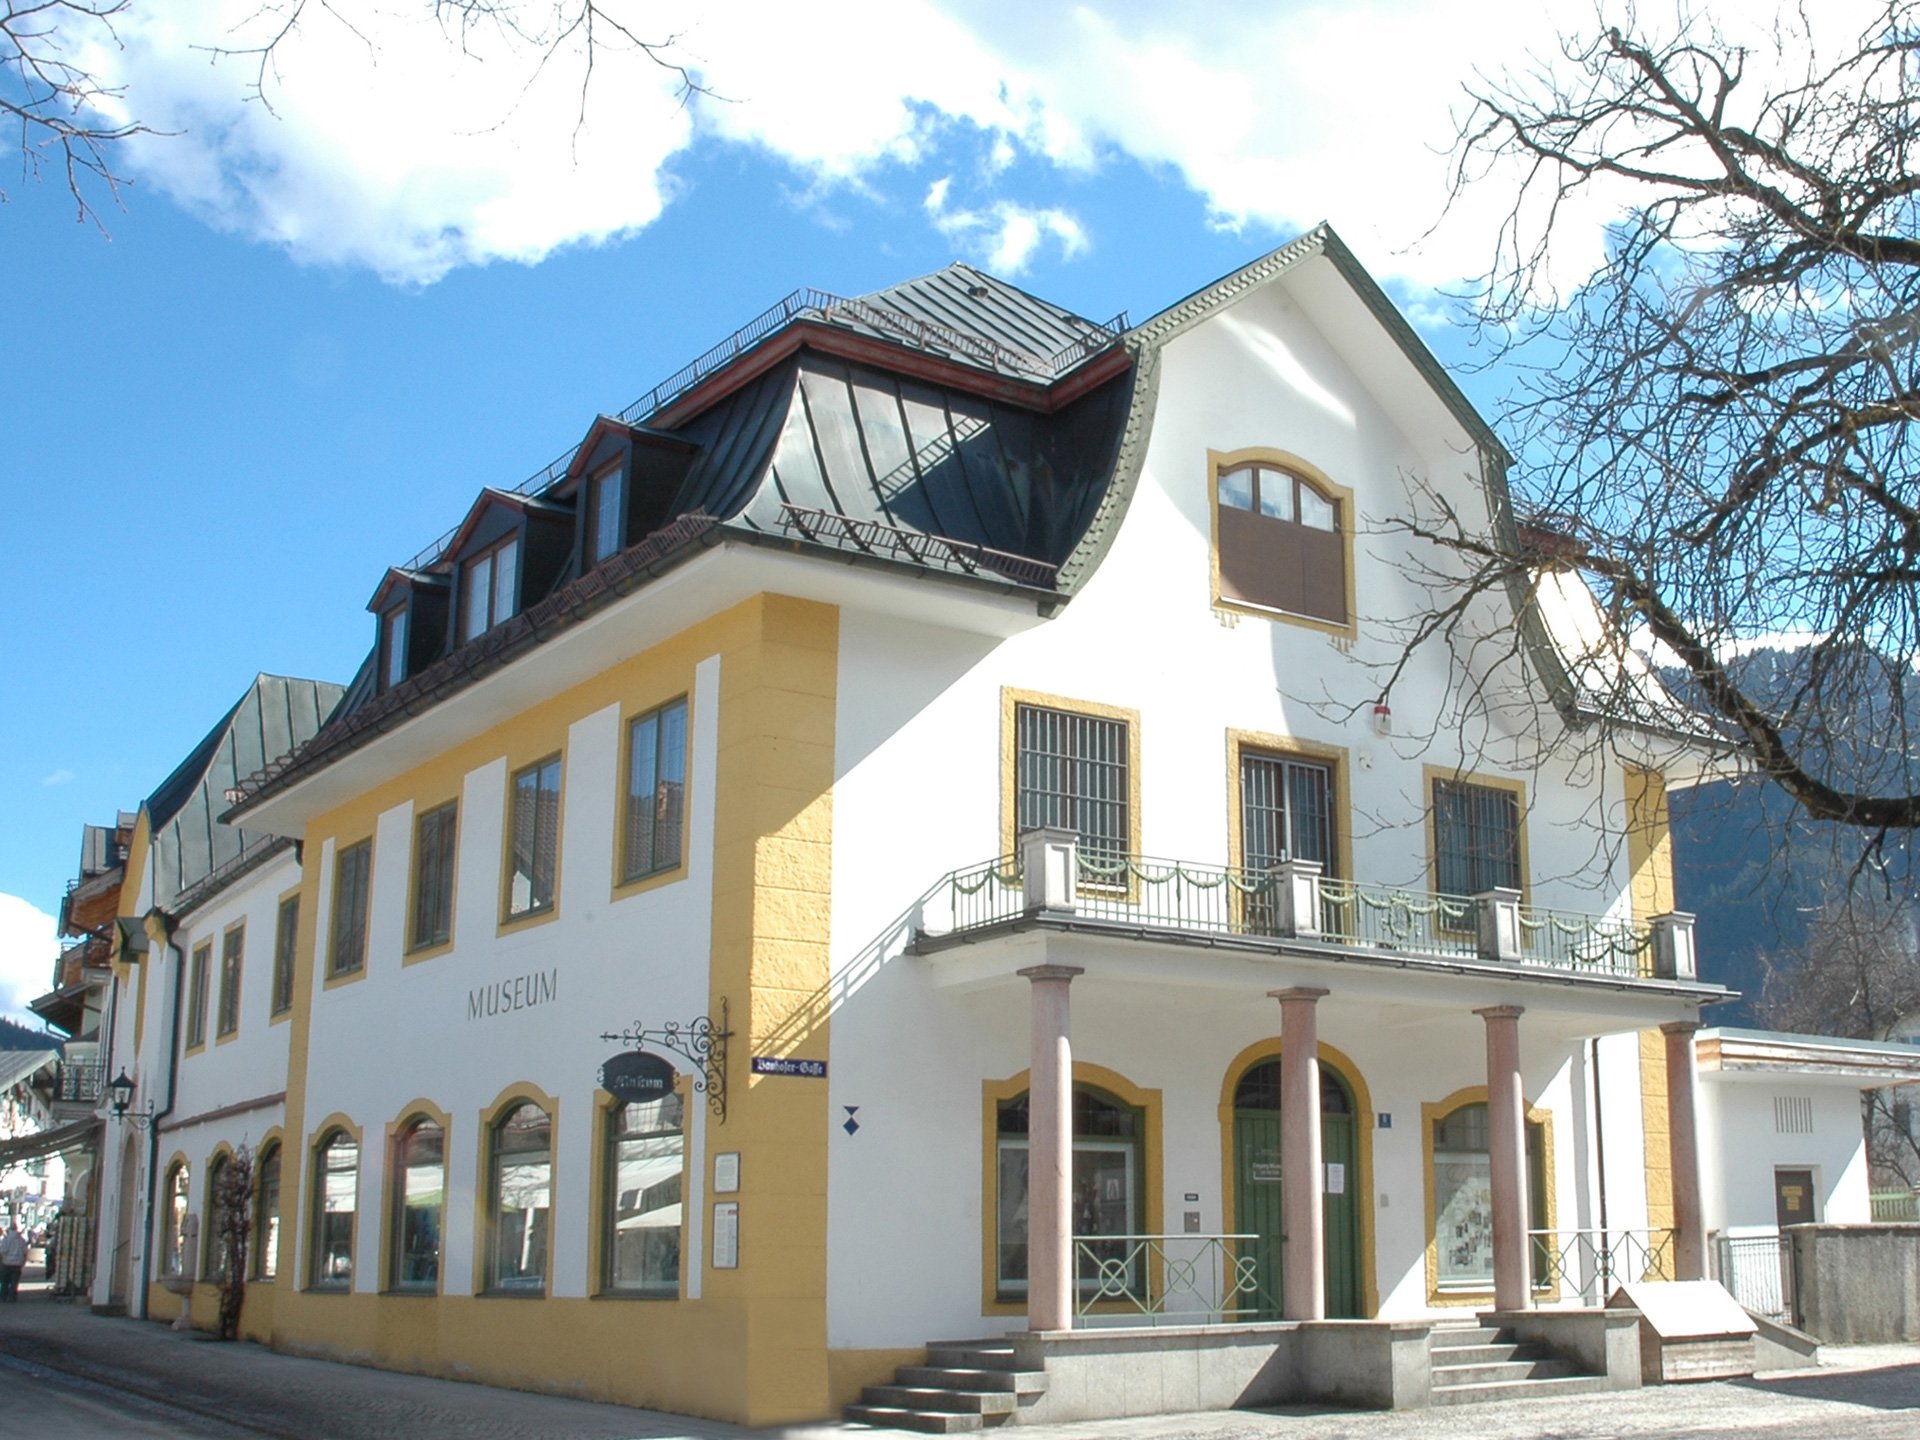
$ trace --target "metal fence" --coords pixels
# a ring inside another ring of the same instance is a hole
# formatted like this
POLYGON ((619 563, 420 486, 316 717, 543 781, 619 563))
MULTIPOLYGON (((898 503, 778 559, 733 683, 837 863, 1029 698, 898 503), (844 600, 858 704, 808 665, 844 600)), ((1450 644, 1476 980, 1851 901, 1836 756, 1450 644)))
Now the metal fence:
MULTIPOLYGON (((1099 853, 1082 848, 1076 851, 1076 883, 1070 910, 1079 917, 1140 929, 1255 937, 1297 937, 1325 943, 1447 959, 1494 959, 1525 966, 1643 978, 1654 974, 1652 931, 1648 926, 1602 916, 1515 906, 1519 948, 1496 956, 1485 950, 1483 905, 1503 902, 1369 885, 1317 876, 1291 890, 1285 867, 1251 869, 1162 858, 1099 853), (1317 918, 1317 926, 1289 921, 1296 914, 1317 918)), ((934 936, 984 928, 1028 913, 1021 856, 1011 855, 953 872, 930 893, 922 910, 920 930, 934 936)))
POLYGON ((1716 1236, 1713 1248, 1715 1276, 1743 1308, 1783 1323, 1797 1323, 1797 1300, 1791 1239, 1776 1232, 1749 1236, 1716 1236))
POLYGON ((1261 1237, 1247 1234, 1074 1236, 1078 1296, 1077 1311, 1083 1326, 1182 1324, 1187 1325, 1244 1323, 1279 1314, 1279 1304, 1258 1282, 1257 1250, 1261 1237))
POLYGON ((1563 1298, 1578 1296, 1586 1305, 1604 1305, 1618 1284, 1674 1279, 1673 1250, 1675 1232, 1671 1229, 1610 1229, 1602 1230, 1531 1230, 1533 1284, 1538 1288, 1557 1288, 1563 1298))
POLYGON ((56 1069, 54 1099, 58 1101, 91 1104, 97 1103, 101 1099, 104 1068, 102 1062, 97 1061, 60 1061, 56 1069))

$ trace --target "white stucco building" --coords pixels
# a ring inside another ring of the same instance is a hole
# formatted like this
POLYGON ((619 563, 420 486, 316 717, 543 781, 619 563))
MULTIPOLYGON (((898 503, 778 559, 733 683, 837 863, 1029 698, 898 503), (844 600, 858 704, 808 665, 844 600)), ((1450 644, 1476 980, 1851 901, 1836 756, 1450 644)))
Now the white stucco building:
POLYGON ((1623 661, 1576 578, 1459 594, 1460 561, 1395 523, 1445 509, 1468 536, 1512 546, 1503 450, 1375 285, 1324 227, 1136 327, 1088 322, 962 265, 853 301, 799 295, 618 417, 599 416, 568 463, 480 499, 449 539, 379 581, 369 661, 319 726, 239 779, 226 824, 268 839, 249 868, 183 897, 157 884, 162 806, 150 805, 130 859, 113 1054, 167 1113, 115 1145, 123 1217, 149 1179, 163 1200, 99 1281, 160 1314, 206 1169, 243 1140, 275 1161, 246 1328, 285 1347, 761 1423, 823 1417, 941 1337, 1074 1330, 1153 1308, 1207 1322, 1390 1321, 1578 1303, 1610 1264, 1702 1273, 1693 1030, 1722 989, 1694 974, 1688 917, 1674 915, 1665 797, 1708 759, 1632 672, 1629 710, 1606 713, 1623 661), (1459 602, 1454 625, 1402 657, 1408 627, 1459 602), (634 1049, 671 1061, 674 1076, 617 1077, 634 1049), (1169 1283, 1185 1254, 1210 1278, 1194 1291, 1169 1283))

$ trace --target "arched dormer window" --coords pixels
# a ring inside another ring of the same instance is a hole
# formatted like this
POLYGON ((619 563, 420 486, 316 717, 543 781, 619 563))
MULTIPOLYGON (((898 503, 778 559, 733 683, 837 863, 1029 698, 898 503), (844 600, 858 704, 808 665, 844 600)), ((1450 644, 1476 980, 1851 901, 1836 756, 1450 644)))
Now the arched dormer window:
POLYGON ((1219 599, 1303 617, 1343 628, 1352 624, 1350 592, 1351 529, 1350 496, 1298 468, 1262 460, 1219 464, 1217 472, 1216 552, 1219 599))

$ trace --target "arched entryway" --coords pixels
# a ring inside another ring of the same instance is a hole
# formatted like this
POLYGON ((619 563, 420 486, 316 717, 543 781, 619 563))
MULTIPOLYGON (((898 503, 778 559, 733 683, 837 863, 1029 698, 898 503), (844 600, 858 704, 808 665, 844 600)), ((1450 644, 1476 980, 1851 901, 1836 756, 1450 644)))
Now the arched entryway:
MULTIPOLYGON (((1281 1062, 1277 1056, 1254 1062, 1241 1075, 1233 1090, 1232 1161, 1235 1231, 1260 1236, 1257 1252, 1258 1282, 1271 1303, 1260 1318, 1277 1318, 1283 1272, 1281 1062)), ((1364 1313, 1357 1121, 1354 1093, 1340 1074, 1323 1061, 1320 1065, 1326 1289, 1326 1314, 1331 1318, 1362 1318, 1364 1313)))

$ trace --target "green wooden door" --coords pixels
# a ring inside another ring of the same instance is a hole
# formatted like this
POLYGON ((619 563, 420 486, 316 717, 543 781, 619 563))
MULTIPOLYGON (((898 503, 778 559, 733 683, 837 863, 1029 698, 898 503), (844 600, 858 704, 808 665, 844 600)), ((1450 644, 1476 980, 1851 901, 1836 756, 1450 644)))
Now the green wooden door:
MULTIPOLYGON (((1258 1235, 1256 1272, 1263 1300, 1257 1319, 1279 1319, 1283 1271, 1281 1192, 1282 1123, 1279 1102, 1279 1062, 1270 1060, 1251 1069, 1237 1087, 1234 1125, 1236 1225, 1238 1232, 1258 1235)), ((1362 1318, 1359 1200, 1356 1123, 1351 1096, 1337 1075, 1322 1065, 1323 1196, 1327 1316, 1334 1318, 1362 1318)))
MULTIPOLYGON (((1282 1266, 1281 1117, 1277 1111, 1236 1109, 1234 1128, 1236 1167, 1236 1231, 1261 1237, 1255 1248, 1257 1296, 1252 1303, 1254 1311, 1236 1317, 1243 1321, 1280 1319, 1282 1266)), ((1250 1302, 1242 1296, 1242 1306, 1250 1302)))

